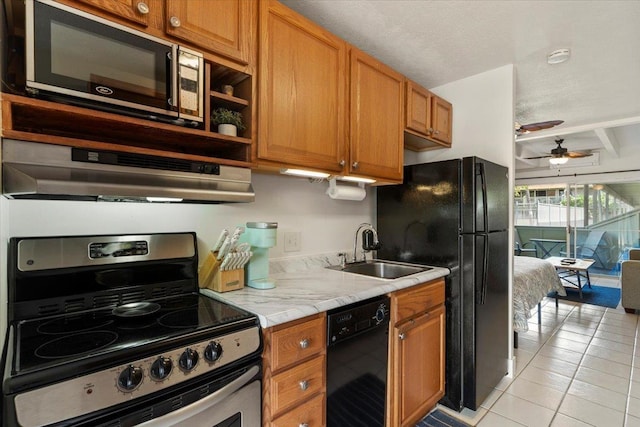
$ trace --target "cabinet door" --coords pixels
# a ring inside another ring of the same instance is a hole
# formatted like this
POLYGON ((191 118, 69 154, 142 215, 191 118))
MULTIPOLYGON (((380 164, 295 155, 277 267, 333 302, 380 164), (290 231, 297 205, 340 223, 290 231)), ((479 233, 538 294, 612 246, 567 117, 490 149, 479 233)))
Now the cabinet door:
POLYGON ((255 17, 254 10, 255 3, 250 0, 165 0, 166 16, 165 30, 169 35, 186 41, 198 47, 227 57, 236 60, 241 63, 247 64, 250 59, 251 42, 255 25, 252 25, 252 21, 255 17))
POLYGON ((406 88, 406 127, 425 136, 429 136, 431 131, 431 93, 425 89, 411 81, 407 81, 406 88))
POLYGON ((349 174, 353 175, 373 177, 389 182, 398 182, 402 181, 403 163, 404 101, 404 77, 400 74, 356 48, 352 48, 350 61, 351 71, 350 113, 351 117, 349 174))
POLYGON ((398 394, 394 400, 396 421, 393 425, 404 426, 412 426, 428 413, 431 409, 444 394, 444 372, 445 336, 444 305, 409 320, 399 325, 394 328, 394 348, 396 356, 394 370, 396 386, 394 392, 398 394))
POLYGON ((260 96, 258 158, 279 163, 341 173, 345 162, 346 118, 346 45, 344 41, 304 18, 276 1, 260 1, 260 14, 259 92, 260 96))
MULTIPOLYGON (((148 0, 76 0, 77 3, 89 5, 108 14, 121 18, 121 19, 145 26, 149 26, 149 16, 153 13, 159 13, 159 11, 154 11, 153 8, 154 5, 150 4, 148 0)), ((108 19, 112 19, 110 16, 108 19)))
POLYGON ((431 137, 434 139, 450 145, 452 140, 452 104, 441 98, 433 95, 431 99, 432 119, 433 132, 431 137))

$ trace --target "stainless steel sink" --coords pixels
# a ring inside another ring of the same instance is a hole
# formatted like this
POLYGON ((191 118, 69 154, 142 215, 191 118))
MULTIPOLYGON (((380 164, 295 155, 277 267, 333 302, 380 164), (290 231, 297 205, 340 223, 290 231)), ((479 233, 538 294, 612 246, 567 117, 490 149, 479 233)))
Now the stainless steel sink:
POLYGON ((417 273, 427 271, 432 269, 431 267, 408 264, 390 261, 378 260, 370 260, 372 261, 350 263, 343 266, 330 266, 326 268, 345 272, 373 277, 387 279, 395 279, 417 273))

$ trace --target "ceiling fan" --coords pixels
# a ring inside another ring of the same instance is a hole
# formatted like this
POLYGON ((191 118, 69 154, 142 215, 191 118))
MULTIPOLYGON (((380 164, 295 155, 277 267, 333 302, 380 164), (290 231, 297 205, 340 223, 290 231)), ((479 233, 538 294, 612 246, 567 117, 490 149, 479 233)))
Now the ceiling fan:
POLYGON ((557 147, 551 150, 550 154, 542 156, 533 157, 529 157, 526 159, 534 159, 549 158, 549 162, 552 164, 563 164, 567 162, 570 158, 581 158, 591 156, 593 155, 593 153, 583 152, 579 152, 569 151, 561 145, 565 140, 557 137, 554 142, 557 144, 557 147))
POLYGON ((549 121, 546 121, 527 124, 523 125, 515 121, 515 131, 518 136, 532 132, 551 128, 559 125, 565 122, 562 120, 553 120, 549 121))

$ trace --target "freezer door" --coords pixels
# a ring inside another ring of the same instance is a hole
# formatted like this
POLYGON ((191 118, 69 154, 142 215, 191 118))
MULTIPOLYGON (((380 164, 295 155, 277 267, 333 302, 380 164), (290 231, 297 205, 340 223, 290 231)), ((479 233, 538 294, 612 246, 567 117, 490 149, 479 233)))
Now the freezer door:
POLYGON ((461 160, 451 160, 442 162, 414 165, 405 167, 404 174, 405 180, 402 185, 377 187, 377 229, 381 246, 377 253, 378 258, 453 268, 457 267, 459 256, 458 242, 460 209, 459 205, 460 189, 459 182, 461 160))
POLYGON ((508 290, 508 235, 507 231, 465 236, 465 242, 473 247, 474 265, 468 268, 467 279, 472 281, 472 285, 466 283, 464 288, 465 308, 463 329, 464 341, 464 406, 474 410, 478 408, 504 376, 508 373, 508 346, 509 330, 508 303, 509 299, 508 290))
POLYGON ((481 233, 508 229, 509 219, 509 198, 508 169, 504 167, 477 157, 467 157, 462 160, 462 225, 463 233, 481 233))

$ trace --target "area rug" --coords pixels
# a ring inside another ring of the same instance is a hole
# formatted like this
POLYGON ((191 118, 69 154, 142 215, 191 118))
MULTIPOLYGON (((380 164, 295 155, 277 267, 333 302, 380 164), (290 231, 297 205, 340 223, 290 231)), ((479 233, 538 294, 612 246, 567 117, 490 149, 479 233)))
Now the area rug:
MULTIPOLYGON (((565 287, 567 293, 566 297, 558 295, 558 299, 565 300, 606 307, 615 308, 617 307, 621 297, 620 290, 619 288, 615 288, 595 285, 592 284, 590 289, 588 286, 582 287, 582 299, 581 299, 577 288, 569 287, 565 287)), ((552 298, 555 298, 555 291, 547 295, 552 298)))
POLYGON ((417 424, 416 427, 470 427, 465 423, 460 421, 439 410, 435 410, 417 424))

